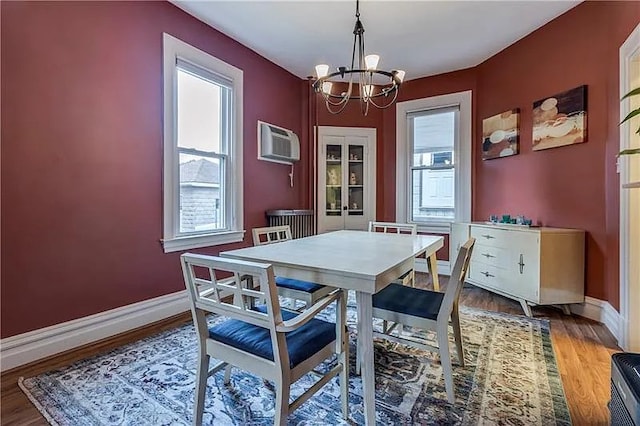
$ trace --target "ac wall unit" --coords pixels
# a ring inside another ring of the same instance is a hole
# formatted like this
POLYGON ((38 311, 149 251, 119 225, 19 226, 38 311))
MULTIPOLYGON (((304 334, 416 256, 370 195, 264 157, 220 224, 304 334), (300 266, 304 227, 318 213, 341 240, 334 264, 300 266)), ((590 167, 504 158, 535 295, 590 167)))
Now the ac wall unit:
POLYGON ((300 151, 299 138, 293 131, 270 124, 264 122, 258 121, 258 159, 287 164, 291 164, 300 159, 300 151))

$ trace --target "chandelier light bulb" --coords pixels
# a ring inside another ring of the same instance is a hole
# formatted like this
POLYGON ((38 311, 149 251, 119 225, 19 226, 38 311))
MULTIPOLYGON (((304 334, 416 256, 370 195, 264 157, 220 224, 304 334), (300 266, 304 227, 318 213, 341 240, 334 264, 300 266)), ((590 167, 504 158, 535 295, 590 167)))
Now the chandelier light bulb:
POLYGON ((403 82, 405 75, 405 71, 401 70, 397 70, 396 72, 395 70, 395 74, 398 78, 400 82, 403 82))
POLYGON ((365 57, 365 62, 367 71, 369 71, 376 70, 378 65, 379 59, 380 59, 379 55, 374 54, 370 54, 365 57))
POLYGON ((362 94, 364 98, 370 98, 373 94, 374 89, 374 85, 369 85, 363 85, 362 88, 362 94))
POLYGON ((323 82, 322 87, 322 91, 327 94, 330 94, 331 92, 332 86, 332 82, 323 82))
POLYGON ((321 78, 326 76, 328 75, 329 65, 325 64, 320 64, 315 66, 316 74, 317 74, 317 78, 321 78))

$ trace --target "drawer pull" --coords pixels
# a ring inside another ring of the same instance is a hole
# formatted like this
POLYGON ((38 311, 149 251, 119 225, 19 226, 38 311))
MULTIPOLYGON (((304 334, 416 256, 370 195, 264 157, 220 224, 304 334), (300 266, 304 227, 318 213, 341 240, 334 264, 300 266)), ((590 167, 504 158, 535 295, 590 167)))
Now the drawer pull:
POLYGON ((495 237, 491 235, 487 234, 484 234, 481 236, 487 239, 494 239, 495 237))
POLYGON ((483 253, 484 254, 481 254, 487 258, 494 258, 497 256, 492 255, 489 253, 483 253))
POLYGON ((526 265, 523 262, 523 254, 520 254, 520 260, 518 264, 520 269, 520 274, 523 274, 523 267, 526 265))
POLYGON ((486 271, 482 272, 480 272, 486 276, 484 277, 495 277, 495 276, 486 271))

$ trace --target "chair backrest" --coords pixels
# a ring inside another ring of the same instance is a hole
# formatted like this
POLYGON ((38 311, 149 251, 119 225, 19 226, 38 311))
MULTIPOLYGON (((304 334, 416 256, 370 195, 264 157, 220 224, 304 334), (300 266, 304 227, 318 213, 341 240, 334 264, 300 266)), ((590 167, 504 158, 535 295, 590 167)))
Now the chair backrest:
MULTIPOLYGON (((181 258, 184 279, 196 323, 201 320, 195 316, 196 310, 210 312, 244 321, 262 327, 275 329, 275 325, 282 321, 272 265, 204 255, 185 253, 181 258), (256 300, 267 305, 267 313, 251 309, 255 304, 256 300)), ((199 330, 201 326, 207 329, 206 324, 195 324, 199 330)))
POLYGON ((370 221, 368 230, 371 232, 396 233, 400 234, 404 234, 417 235, 417 224, 400 223, 386 222, 382 222, 370 221))
POLYGON ((275 226, 267 227, 253 228, 252 232, 253 238, 253 242, 254 246, 264 245, 269 244, 285 241, 292 239, 292 234, 289 225, 284 225, 280 226, 275 226))
POLYGON ((475 238, 469 238, 460 248, 452 271, 438 315, 437 321, 447 321, 452 311, 454 304, 457 304, 462 288, 463 288, 471 256, 475 242, 475 238))

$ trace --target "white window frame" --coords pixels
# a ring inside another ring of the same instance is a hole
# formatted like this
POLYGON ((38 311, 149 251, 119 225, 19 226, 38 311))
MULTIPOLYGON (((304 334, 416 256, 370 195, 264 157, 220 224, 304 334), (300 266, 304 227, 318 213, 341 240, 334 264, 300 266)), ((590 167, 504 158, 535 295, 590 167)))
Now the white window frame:
POLYGON ((425 110, 458 106, 459 110, 458 130, 459 136, 454 144, 455 172, 455 218, 452 222, 471 222, 471 169, 472 117, 471 113, 472 91, 465 91, 455 93, 396 103, 396 220, 400 222, 417 223, 419 232, 427 232, 443 234, 449 234, 451 221, 412 222, 410 212, 409 185, 411 181, 411 156, 409 138, 410 134, 408 114, 425 110))
POLYGON ((163 143, 164 147, 163 190, 163 247, 165 253, 243 241, 244 237, 243 220, 243 163, 242 152, 243 130, 243 71, 200 50, 168 34, 163 33, 163 72, 164 94, 164 116, 163 143), (209 230, 187 235, 179 235, 179 157, 177 143, 177 99, 176 95, 177 83, 177 58, 219 75, 232 82, 232 111, 231 136, 228 148, 228 162, 223 179, 227 188, 225 192, 225 200, 227 224, 226 229, 213 231, 209 230))

